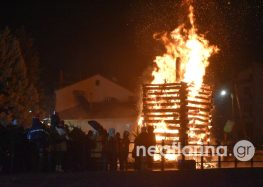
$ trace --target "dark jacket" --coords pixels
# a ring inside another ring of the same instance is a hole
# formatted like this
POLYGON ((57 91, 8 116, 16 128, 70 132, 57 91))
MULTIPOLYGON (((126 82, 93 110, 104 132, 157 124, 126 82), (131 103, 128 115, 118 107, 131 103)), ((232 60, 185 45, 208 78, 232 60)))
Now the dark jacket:
POLYGON ((37 145, 42 147, 47 145, 48 143, 48 135, 47 131, 43 128, 42 124, 38 118, 33 118, 32 122, 32 126, 30 130, 28 131, 27 135, 27 139, 31 142, 36 143, 37 145))

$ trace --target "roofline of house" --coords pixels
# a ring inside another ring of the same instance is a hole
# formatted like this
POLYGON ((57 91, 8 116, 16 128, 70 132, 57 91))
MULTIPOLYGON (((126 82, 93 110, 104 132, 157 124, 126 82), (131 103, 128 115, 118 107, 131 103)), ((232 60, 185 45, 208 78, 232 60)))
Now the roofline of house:
POLYGON ((113 81, 107 78, 99 73, 98 73, 96 74, 95 74, 91 76, 79 81, 63 87, 55 90, 55 93, 64 89, 69 88, 67 87, 72 87, 78 84, 87 80, 88 79, 92 78, 96 76, 100 76, 105 79, 109 81, 123 89, 124 89, 132 94, 134 94, 133 92, 125 87, 124 87, 113 81))

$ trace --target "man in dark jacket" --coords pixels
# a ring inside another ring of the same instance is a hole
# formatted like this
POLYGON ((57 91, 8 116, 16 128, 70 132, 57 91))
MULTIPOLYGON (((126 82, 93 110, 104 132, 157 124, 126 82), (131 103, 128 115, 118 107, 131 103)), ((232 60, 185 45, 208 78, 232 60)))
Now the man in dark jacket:
POLYGON ((113 171, 117 170, 117 160, 118 148, 117 139, 115 134, 115 130, 114 128, 110 128, 109 131, 109 135, 107 143, 107 149, 108 161, 109 169, 111 170, 115 170, 113 171))
POLYGON ((34 145, 36 147, 38 155, 38 171, 43 171, 44 167, 45 157, 46 159, 46 153, 48 145, 48 134, 44 129, 42 124, 40 121, 38 116, 37 116, 32 119, 32 126, 30 130, 28 131, 27 136, 28 141, 34 145))
POLYGON ((149 136, 147 132, 147 128, 146 127, 142 127, 141 129, 141 133, 135 138, 135 144, 133 152, 133 156, 135 157, 135 169, 140 170, 145 170, 146 168, 147 160, 146 162, 147 155, 142 153, 144 152, 138 148, 143 146, 145 149, 147 154, 147 150, 149 146, 149 136), (139 149, 139 152, 136 151, 139 149))

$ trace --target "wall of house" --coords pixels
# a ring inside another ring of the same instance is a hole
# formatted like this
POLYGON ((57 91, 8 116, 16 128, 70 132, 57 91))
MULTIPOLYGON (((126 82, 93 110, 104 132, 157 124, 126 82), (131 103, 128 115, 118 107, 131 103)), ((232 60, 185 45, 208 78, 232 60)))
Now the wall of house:
POLYGON ((95 102, 93 103, 103 102, 106 100, 114 99, 118 101, 119 102, 127 102, 133 97, 133 93, 128 90, 109 80, 99 75, 95 75, 95 76, 58 90, 56 92, 56 110, 59 112, 79 105, 80 104, 78 98, 80 96, 86 99, 87 102, 95 102))

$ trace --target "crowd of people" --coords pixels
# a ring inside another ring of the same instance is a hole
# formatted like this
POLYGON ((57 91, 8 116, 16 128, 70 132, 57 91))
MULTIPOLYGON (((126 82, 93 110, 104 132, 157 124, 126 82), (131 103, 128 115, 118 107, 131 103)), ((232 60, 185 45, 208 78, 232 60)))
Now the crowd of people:
MULTIPOLYGON (((49 125, 45 124, 40 121, 39 116, 35 116, 32 120, 32 127, 26 129, 19 125, 19 123, 14 119, 11 125, 5 126, 0 125, 0 173, 35 172, 53 172, 74 171, 97 170, 126 171, 128 168, 128 161, 130 146, 130 135, 128 131, 124 131, 122 136, 112 128, 107 131, 103 130, 95 133, 90 130, 86 135, 80 128, 74 127, 70 127, 64 123, 56 112, 51 117, 51 121, 49 125)), ((155 144, 155 137, 153 132, 153 128, 142 128, 141 132, 135 139, 133 150, 135 150, 137 146, 143 145, 147 147, 155 144)), ((137 170, 148 168, 151 169, 152 165, 152 157, 148 156, 144 157, 140 155, 135 155, 132 150, 132 156, 135 160, 134 165, 137 170)))

